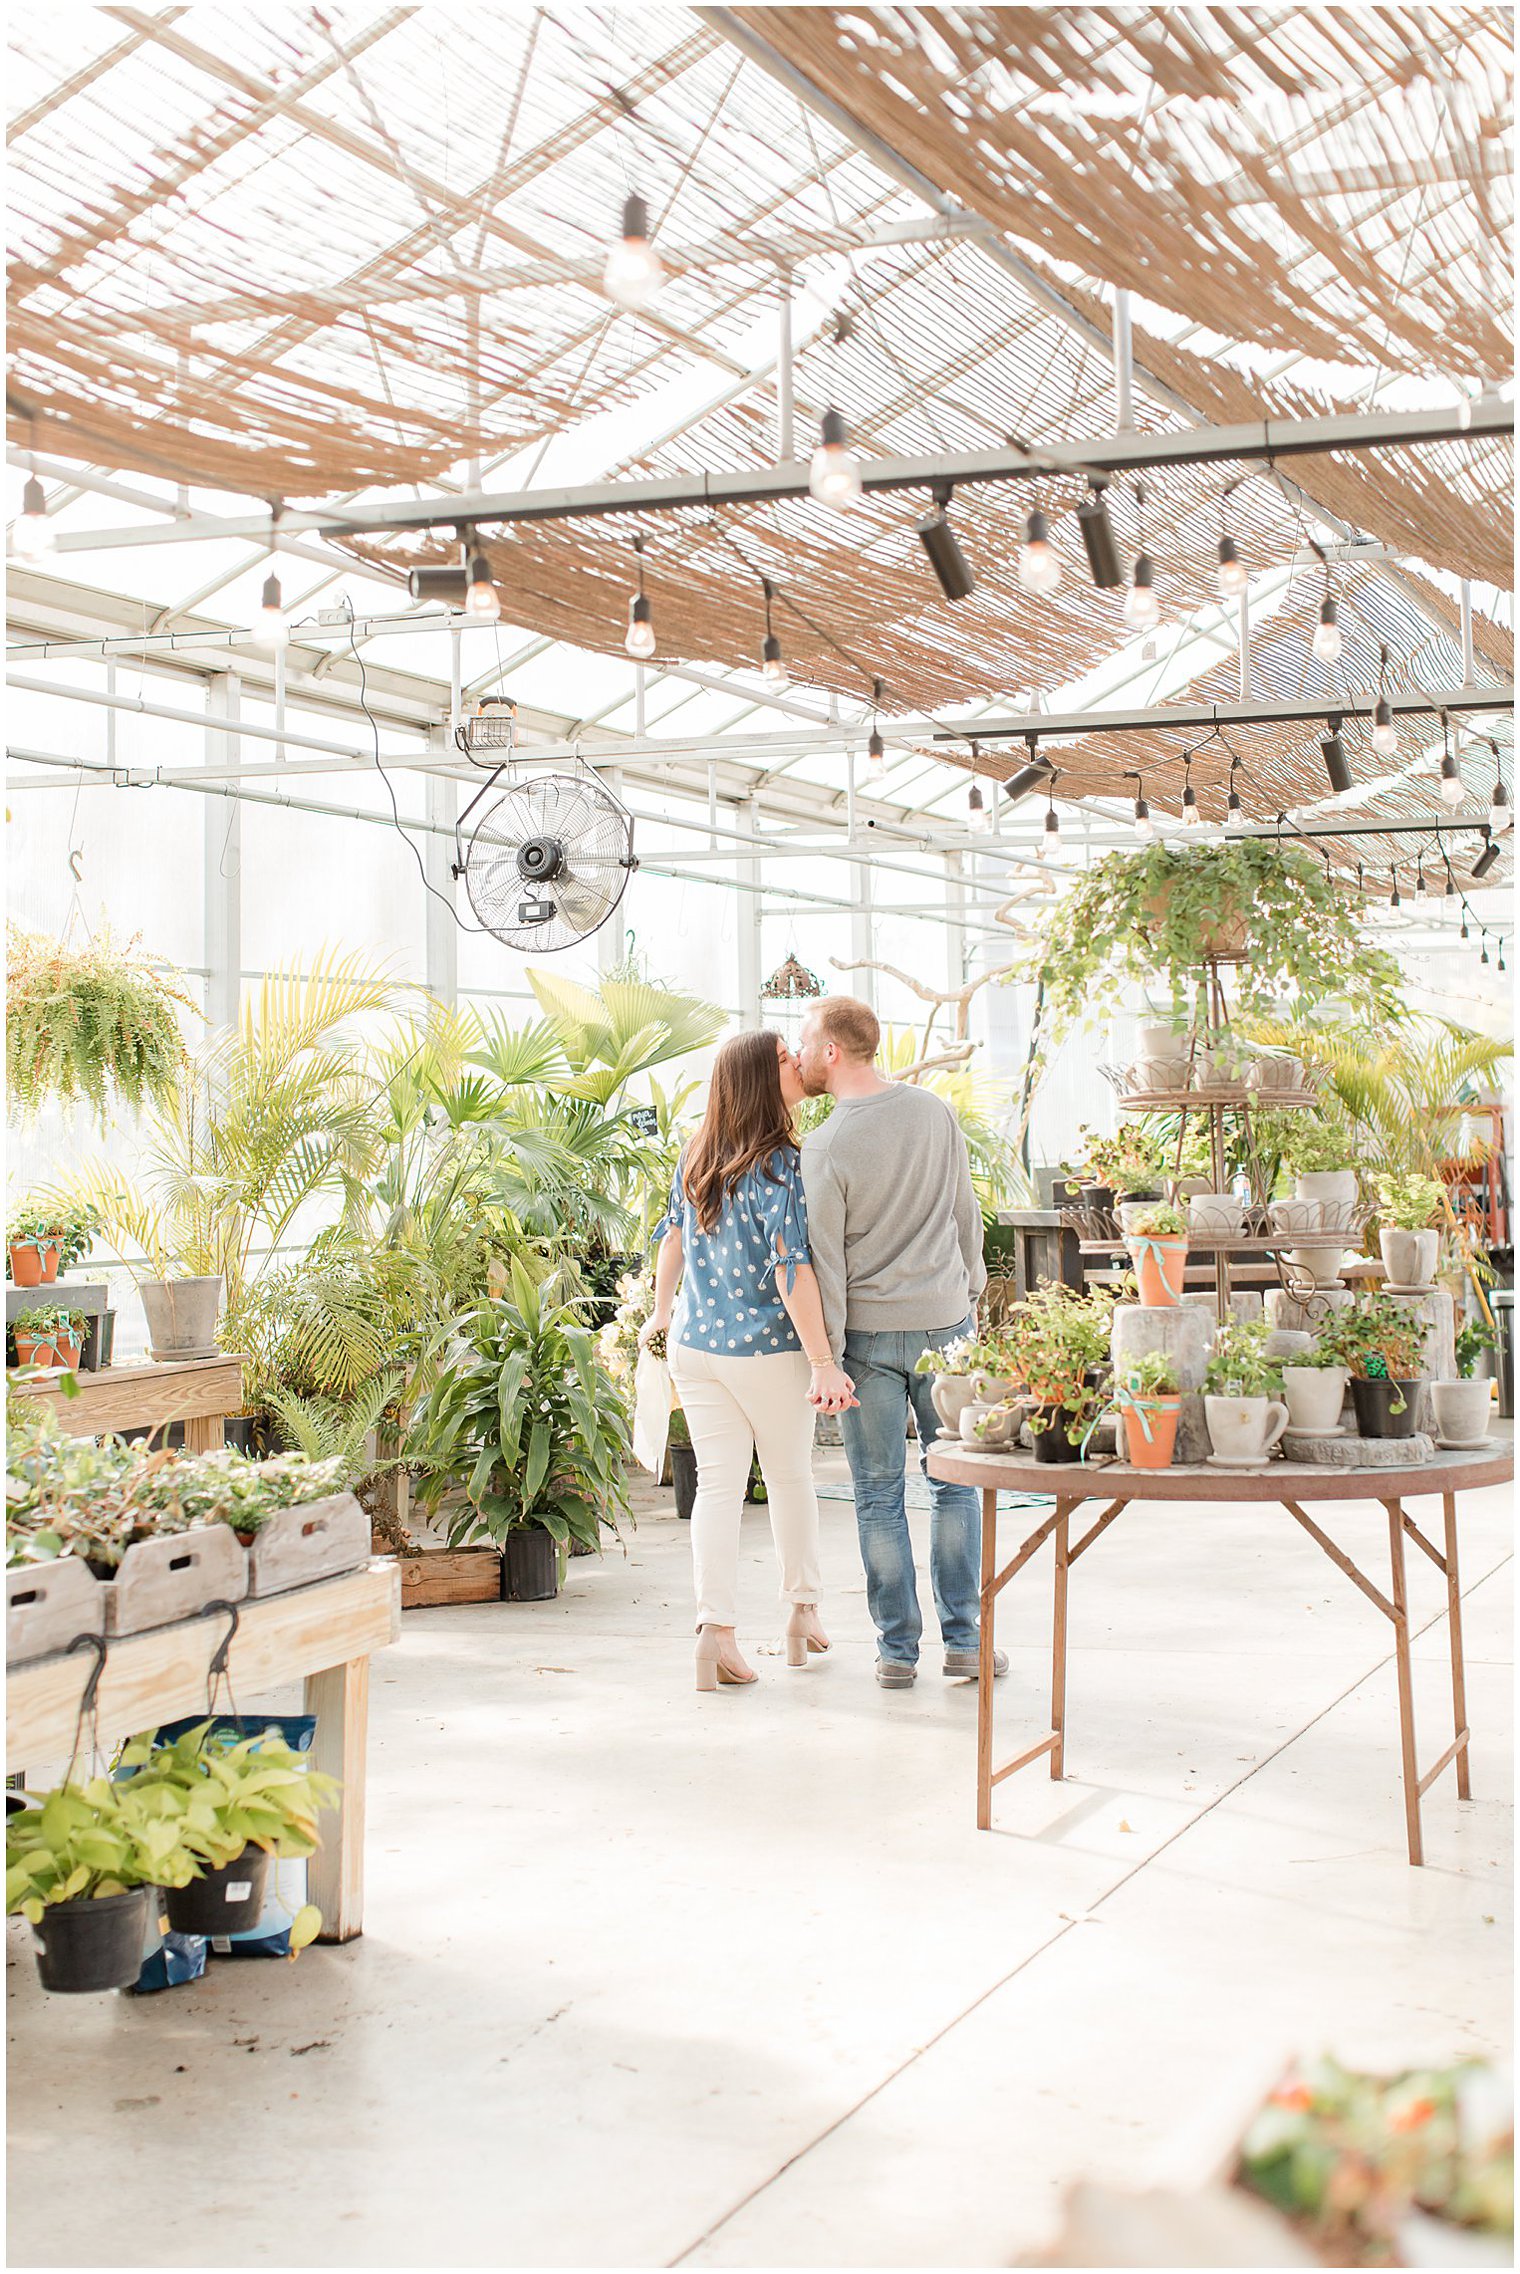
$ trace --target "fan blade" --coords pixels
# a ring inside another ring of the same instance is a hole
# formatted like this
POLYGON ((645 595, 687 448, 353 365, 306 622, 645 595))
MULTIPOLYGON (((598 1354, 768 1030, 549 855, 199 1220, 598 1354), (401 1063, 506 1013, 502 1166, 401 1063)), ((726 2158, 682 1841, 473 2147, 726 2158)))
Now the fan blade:
POLYGON ((556 889, 561 915, 584 935, 598 928, 616 904, 616 893, 608 885, 568 869, 557 881, 556 889))

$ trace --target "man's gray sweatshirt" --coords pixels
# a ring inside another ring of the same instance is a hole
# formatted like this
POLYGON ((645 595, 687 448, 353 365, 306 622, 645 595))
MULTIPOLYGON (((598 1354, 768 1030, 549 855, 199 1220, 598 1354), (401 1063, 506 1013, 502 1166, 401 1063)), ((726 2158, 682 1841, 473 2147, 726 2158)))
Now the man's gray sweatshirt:
POLYGON ((959 1324, 985 1285, 982 1219, 972 1186, 965 1142, 953 1110, 931 1091, 895 1082, 868 1097, 836 1100, 830 1119, 803 1141, 802 1165, 811 1252, 832 1351, 842 1357, 845 1332, 932 1330, 959 1324))

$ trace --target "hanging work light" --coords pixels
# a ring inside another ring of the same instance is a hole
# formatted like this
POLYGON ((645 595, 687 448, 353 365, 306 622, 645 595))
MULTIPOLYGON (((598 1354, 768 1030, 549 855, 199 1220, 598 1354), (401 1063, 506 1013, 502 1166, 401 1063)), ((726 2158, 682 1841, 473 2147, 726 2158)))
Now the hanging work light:
POLYGON ((1230 599, 1237 598, 1246 590, 1249 581, 1247 572, 1239 557, 1233 537, 1226 535, 1220 538, 1218 546, 1218 588, 1222 598, 1230 599))
POLYGON ((1371 735, 1371 746, 1380 756, 1389 757, 1397 755, 1398 747, 1397 734, 1392 721, 1391 707, 1385 697, 1380 696, 1375 706, 1373 727, 1371 735))
POLYGON ((820 428, 820 439, 810 461, 809 486, 812 496, 821 503, 837 508, 846 507, 861 495, 860 464, 849 446, 848 432, 841 414, 834 408, 825 409, 820 428))
POLYGON ((1313 635, 1311 646, 1313 655, 1322 662, 1332 663, 1340 659, 1343 649, 1343 641, 1337 620, 1337 602, 1327 593, 1320 609, 1319 620, 1313 635))
POLYGON ((1149 555, 1141 551, 1134 562, 1130 587, 1125 600, 1123 612, 1125 621, 1137 630, 1151 630, 1160 622, 1161 608, 1153 587, 1153 564, 1149 555))
POLYGON ((649 307, 658 292, 665 276, 662 265, 650 242, 647 203, 641 196, 630 194, 623 205, 620 240, 610 249, 603 273, 604 290, 624 309, 637 312, 649 307))
POLYGON ((487 556, 478 552, 471 557, 464 613, 472 621, 486 623, 497 622, 501 614, 500 602, 487 556))
POLYGON ((1483 825, 1484 847, 1469 873, 1474 881, 1479 881, 1491 870, 1500 858, 1501 848, 1489 827, 1483 825))
POLYGON ((1344 743, 1340 733, 1338 721, 1330 721, 1330 734, 1321 744, 1323 761, 1332 792, 1341 795, 1352 788, 1352 778, 1344 743))
POLYGON ((1086 496, 1077 506, 1076 515, 1094 585, 1102 590, 1121 587, 1125 581, 1113 528, 1104 496, 1104 484, 1092 483, 1086 496))
POLYGON ((21 559, 38 560, 55 550, 56 538, 47 510, 46 498, 42 483, 34 474, 28 476, 23 488, 21 513, 13 532, 13 552, 21 559))
POLYGON ((1037 596, 1050 596, 1060 587, 1062 568, 1060 555, 1050 542, 1047 516, 1037 509, 1029 514, 1026 525, 1026 536, 1018 557, 1018 580, 1023 589, 1037 596))
POLYGON ((975 579, 946 516, 951 493, 949 485, 935 491, 934 511, 917 525, 917 533, 945 599, 954 602, 968 597, 974 589, 975 579))

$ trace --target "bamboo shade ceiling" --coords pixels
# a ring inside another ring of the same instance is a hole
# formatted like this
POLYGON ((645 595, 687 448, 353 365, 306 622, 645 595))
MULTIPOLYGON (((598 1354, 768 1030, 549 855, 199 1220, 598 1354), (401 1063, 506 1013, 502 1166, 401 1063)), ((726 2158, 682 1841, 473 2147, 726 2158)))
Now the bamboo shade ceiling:
POLYGON ((1312 8, 1279 2, 1269 6, 757 8, 739 11, 756 34, 944 190, 995 223, 1041 261, 1139 290, 1152 302, 1230 339, 1406 371, 1498 379, 1510 369, 1510 348, 1497 314, 1508 304, 1510 10, 1483 6, 1312 8))

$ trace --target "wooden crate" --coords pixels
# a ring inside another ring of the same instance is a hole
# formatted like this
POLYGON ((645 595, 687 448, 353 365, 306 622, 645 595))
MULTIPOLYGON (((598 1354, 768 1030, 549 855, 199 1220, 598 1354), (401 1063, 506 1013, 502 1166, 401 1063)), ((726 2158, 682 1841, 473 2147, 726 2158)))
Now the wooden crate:
POLYGON ((102 1635, 104 1629, 105 1597, 102 1585, 82 1559, 66 1556, 51 1561, 19 1566, 7 1572, 6 1654, 8 1664, 18 1665, 66 1648, 80 1634, 102 1635))
POLYGON ((248 1592, 248 1555, 229 1527, 216 1523, 135 1543, 127 1549, 114 1580, 100 1583, 105 1602, 105 1631, 108 1636, 133 1635, 197 1616, 212 1601, 242 1603, 248 1592))
POLYGON ((369 1520, 352 1493, 342 1493, 275 1512, 254 1536, 248 1551, 251 1596, 262 1597, 361 1567, 371 1552, 369 1520))
POLYGON ((489 1545, 450 1549, 424 1548, 418 1555, 399 1558, 403 1609, 500 1600, 501 1591, 501 1554, 489 1545))

